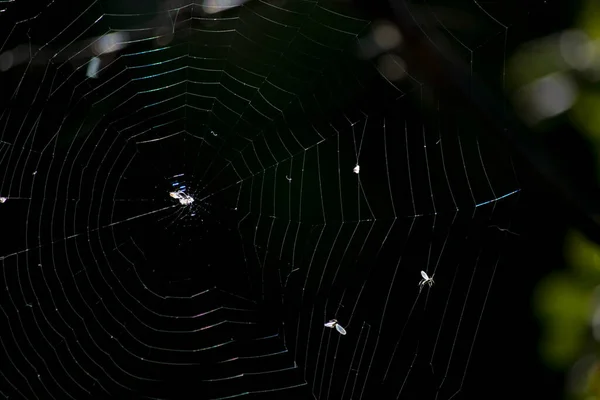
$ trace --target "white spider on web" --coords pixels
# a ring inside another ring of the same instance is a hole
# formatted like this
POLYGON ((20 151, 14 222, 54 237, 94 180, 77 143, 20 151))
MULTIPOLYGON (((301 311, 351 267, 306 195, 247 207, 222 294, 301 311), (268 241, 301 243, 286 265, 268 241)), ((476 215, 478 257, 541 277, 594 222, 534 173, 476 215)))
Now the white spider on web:
POLYGON ((421 271, 422 280, 419 282, 419 286, 420 290, 427 284, 430 288, 434 284, 433 275, 430 278, 428 275, 425 271, 421 271))
POLYGON ((341 325, 339 325, 336 319, 333 319, 324 324, 325 327, 332 328, 336 327, 335 328, 340 334, 345 335, 346 335, 347 332, 346 331, 341 325))
POLYGON ((188 205, 192 203, 193 203, 194 199, 190 196, 182 191, 177 191, 173 192, 170 192, 170 197, 174 198, 179 200, 181 205, 188 205))

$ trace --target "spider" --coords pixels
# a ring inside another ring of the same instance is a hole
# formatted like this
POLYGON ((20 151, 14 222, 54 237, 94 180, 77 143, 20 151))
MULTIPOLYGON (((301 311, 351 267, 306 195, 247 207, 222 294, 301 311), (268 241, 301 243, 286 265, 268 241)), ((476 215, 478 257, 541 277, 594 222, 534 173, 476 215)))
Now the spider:
POLYGON ((426 284, 430 286, 431 288, 434 283, 433 276, 430 278, 425 271, 421 271, 421 275, 423 279, 419 282, 420 291, 426 284))
POLYGON ((326 327, 333 328, 335 328, 340 334, 345 335, 346 335, 346 330, 340 325, 338 323, 336 319, 333 319, 323 325, 326 327))
POLYGON ((194 200, 193 197, 192 197, 181 191, 178 191, 174 192, 170 192, 170 197, 174 198, 179 200, 182 205, 187 205, 191 204, 194 200))

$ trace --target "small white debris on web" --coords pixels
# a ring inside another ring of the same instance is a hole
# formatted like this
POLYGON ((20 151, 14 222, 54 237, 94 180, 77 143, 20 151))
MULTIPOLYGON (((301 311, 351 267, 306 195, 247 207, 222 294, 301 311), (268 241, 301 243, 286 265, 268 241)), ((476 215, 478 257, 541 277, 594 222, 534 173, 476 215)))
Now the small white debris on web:
POLYGON ((360 166, 358 164, 354 167, 353 171, 354 173, 359 174, 360 170, 360 166))
POLYGON ((0 203, 4 203, 8 200, 7 199, 6 197, 0 197, 0 203))

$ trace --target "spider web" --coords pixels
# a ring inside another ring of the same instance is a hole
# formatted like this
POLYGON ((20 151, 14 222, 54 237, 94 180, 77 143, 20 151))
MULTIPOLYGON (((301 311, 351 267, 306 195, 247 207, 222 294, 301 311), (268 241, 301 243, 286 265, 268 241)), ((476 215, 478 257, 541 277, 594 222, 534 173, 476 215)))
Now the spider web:
MULTIPOLYGON (((0 255, 3 282, 0 387, 4 397, 33 399, 136 398, 280 398, 355 399, 384 398, 449 398, 467 391, 466 379, 479 328, 504 249, 520 187, 508 152, 489 140, 486 129, 450 99, 432 91, 427 82, 395 61, 391 67, 405 79, 393 80, 377 59, 361 60, 355 56, 359 41, 370 33, 374 24, 346 3, 315 1, 251 1, 227 10, 196 3, 172 1, 153 5, 116 1, 66 3, 58 0, 46 3, 8 2, 0 18, 3 33, 0 50, 2 97, 0 149, 2 243, 0 255), (334 317, 348 331, 345 337, 323 325, 334 317), (420 271, 425 271, 436 283, 419 290, 420 271), (178 190, 195 199, 184 205, 168 194, 178 190)), ((478 57, 489 57, 502 78, 508 28, 496 15, 475 3, 469 11, 490 33, 470 40, 458 35, 432 8, 414 9, 415 19, 434 20, 476 71, 478 57)))

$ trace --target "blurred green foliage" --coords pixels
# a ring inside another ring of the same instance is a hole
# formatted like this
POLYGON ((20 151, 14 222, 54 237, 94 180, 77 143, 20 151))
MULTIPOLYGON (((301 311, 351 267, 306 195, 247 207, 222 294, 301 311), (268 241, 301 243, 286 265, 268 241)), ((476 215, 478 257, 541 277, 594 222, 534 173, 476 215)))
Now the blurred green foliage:
POLYGON ((594 0, 586 0, 583 4, 575 28, 580 30, 586 34, 590 40, 592 57, 595 73, 591 76, 592 80, 588 85, 580 85, 577 101, 572 108, 570 114, 571 119, 574 123, 588 138, 596 147, 596 155, 600 146, 600 112, 600 89, 596 83, 600 78, 599 69, 600 71, 600 3, 594 0))
MULTIPOLYGON (((592 332, 592 318, 598 306, 597 286, 600 281, 600 248, 576 230, 571 230, 565 238, 564 256, 566 264, 569 268, 565 271, 555 272, 543 279, 538 286, 534 299, 534 307, 543 325, 542 339, 540 343, 540 354, 550 368, 567 370, 580 359, 594 353, 592 349, 597 348, 592 332)), ((600 364, 595 361, 583 371, 573 371, 582 376, 572 377, 577 384, 571 384, 569 397, 588 400, 600 398, 600 364)))
MULTIPOLYGON (((564 240, 564 258, 565 268, 546 276, 538 285, 534 298, 534 310, 540 319, 542 327, 542 337, 539 350, 542 358, 549 367, 557 370, 570 371, 568 397, 579 400, 600 399, 600 347, 598 342, 600 338, 600 247, 575 230, 570 230, 564 240)), ((558 73, 573 79, 577 88, 575 101, 566 112, 567 117, 593 147, 595 158, 600 154, 600 2, 596 0, 585 0, 573 27, 574 31, 583 32, 589 39, 587 49, 590 62, 587 68, 575 68, 566 61, 561 53, 560 32, 524 45, 513 56, 507 66, 511 92, 515 93, 540 78, 558 73)))
POLYGON ((541 353, 547 363, 554 368, 562 369, 567 367, 576 360, 586 336, 588 326, 590 311, 588 306, 590 297, 589 291, 580 283, 576 277, 566 273, 556 272, 544 279, 539 286, 535 298, 535 309, 545 325, 544 334, 541 343, 541 353))

